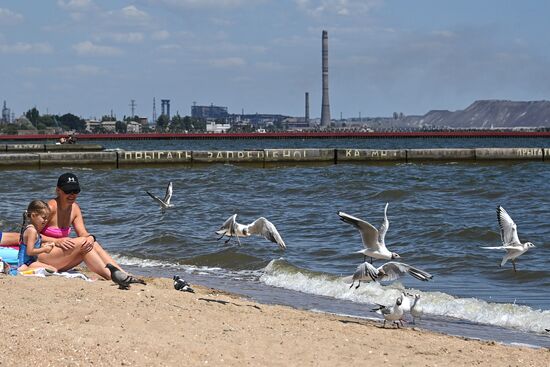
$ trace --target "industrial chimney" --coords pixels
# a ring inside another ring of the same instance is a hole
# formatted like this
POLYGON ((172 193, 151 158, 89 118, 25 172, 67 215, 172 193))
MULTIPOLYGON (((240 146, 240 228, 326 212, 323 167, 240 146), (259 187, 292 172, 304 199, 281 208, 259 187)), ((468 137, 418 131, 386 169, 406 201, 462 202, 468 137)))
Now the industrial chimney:
POLYGON ((328 84, 328 36, 327 31, 322 30, 322 100, 321 123, 321 127, 329 127, 331 119, 330 116, 329 95, 328 84))
POLYGON ((307 92, 305 92, 305 125, 306 123, 309 127, 309 93, 307 92))

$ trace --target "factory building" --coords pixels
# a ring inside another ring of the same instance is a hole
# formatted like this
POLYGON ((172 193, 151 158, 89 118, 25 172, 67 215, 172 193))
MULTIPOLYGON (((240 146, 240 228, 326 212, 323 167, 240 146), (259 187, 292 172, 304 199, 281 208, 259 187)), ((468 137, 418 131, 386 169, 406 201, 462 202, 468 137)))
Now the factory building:
POLYGON ((207 120, 210 119, 225 119, 229 117, 228 108, 220 106, 215 106, 212 104, 209 106, 200 106, 194 104, 191 108, 191 117, 203 119, 207 120))

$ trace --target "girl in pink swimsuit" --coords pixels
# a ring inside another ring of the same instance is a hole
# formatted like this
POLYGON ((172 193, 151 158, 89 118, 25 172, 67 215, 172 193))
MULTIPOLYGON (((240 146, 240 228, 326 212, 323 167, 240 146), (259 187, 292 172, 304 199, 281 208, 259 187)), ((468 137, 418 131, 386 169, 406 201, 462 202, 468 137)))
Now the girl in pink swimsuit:
POLYGON ((95 236, 89 233, 86 229, 80 207, 76 202, 80 189, 78 179, 73 173, 65 173, 59 177, 56 189, 57 197, 49 201, 50 213, 48 224, 41 232, 43 240, 56 243, 54 249, 49 253, 43 253, 38 256, 39 261, 52 266, 61 271, 67 270, 76 266, 82 262, 92 271, 106 279, 110 279, 110 272, 105 265, 109 263, 119 268, 120 267, 96 240, 95 236), (78 237, 69 237, 72 226, 78 237))

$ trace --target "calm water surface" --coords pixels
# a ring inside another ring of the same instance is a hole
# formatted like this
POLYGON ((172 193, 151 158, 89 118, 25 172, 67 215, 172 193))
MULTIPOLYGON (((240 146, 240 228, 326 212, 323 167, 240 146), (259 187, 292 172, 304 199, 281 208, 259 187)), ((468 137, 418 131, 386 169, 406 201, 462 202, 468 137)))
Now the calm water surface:
MULTIPOLYGON (((542 162, 511 162, 490 164, 472 163, 346 165, 255 168, 231 165, 215 165, 198 168, 154 168, 103 170, 66 167, 62 169, 33 171, 0 171, 0 189, 5 205, 0 220, 2 230, 18 230, 21 213, 31 199, 52 197, 58 175, 70 169, 79 176, 83 190, 79 197, 88 228, 121 263, 136 273, 169 276, 178 273, 193 281, 246 294, 264 302, 282 303, 304 308, 372 318, 378 316, 368 311, 373 303, 392 304, 403 288, 421 293, 426 315, 423 326, 453 334, 546 346, 550 344, 545 328, 550 328, 550 226, 550 199, 547 193, 550 180, 550 165, 542 162), (433 273, 433 281, 423 283, 409 277, 392 284, 370 284, 352 290, 340 277, 352 274, 363 257, 353 253, 362 248, 359 231, 340 221, 336 213, 340 210, 367 220, 377 227, 381 224, 386 201, 390 226, 386 239, 388 247, 402 256, 401 261, 433 273), (241 246, 216 240, 215 230, 234 212, 240 222, 248 223, 263 215, 276 225, 288 246, 285 252, 261 237, 243 238, 241 246), (517 223, 520 239, 537 245, 517 260, 518 272, 514 274, 511 264, 499 268, 503 252, 479 248, 500 245, 500 238, 495 210, 501 204, 517 223), (173 182, 175 207, 163 213, 145 193, 146 189, 162 197, 168 180, 173 182)), ((117 141, 101 142, 107 148, 140 149, 237 149, 299 147, 404 148, 515 146, 520 147, 549 147, 549 139, 388 139, 366 140, 141 141, 137 142, 117 141)))

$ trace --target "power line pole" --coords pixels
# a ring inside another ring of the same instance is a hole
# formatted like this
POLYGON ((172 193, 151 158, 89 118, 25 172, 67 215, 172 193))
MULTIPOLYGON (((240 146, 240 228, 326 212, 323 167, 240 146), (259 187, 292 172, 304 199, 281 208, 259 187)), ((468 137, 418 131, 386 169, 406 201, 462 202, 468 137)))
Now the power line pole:
POLYGON ((156 109, 156 102, 154 97, 153 99, 153 116, 152 114, 153 119, 153 123, 156 123, 157 118, 156 109))
POLYGON ((135 115, 135 110, 136 104, 134 99, 131 99, 131 102, 129 106, 131 107, 131 118, 133 119, 135 115))

